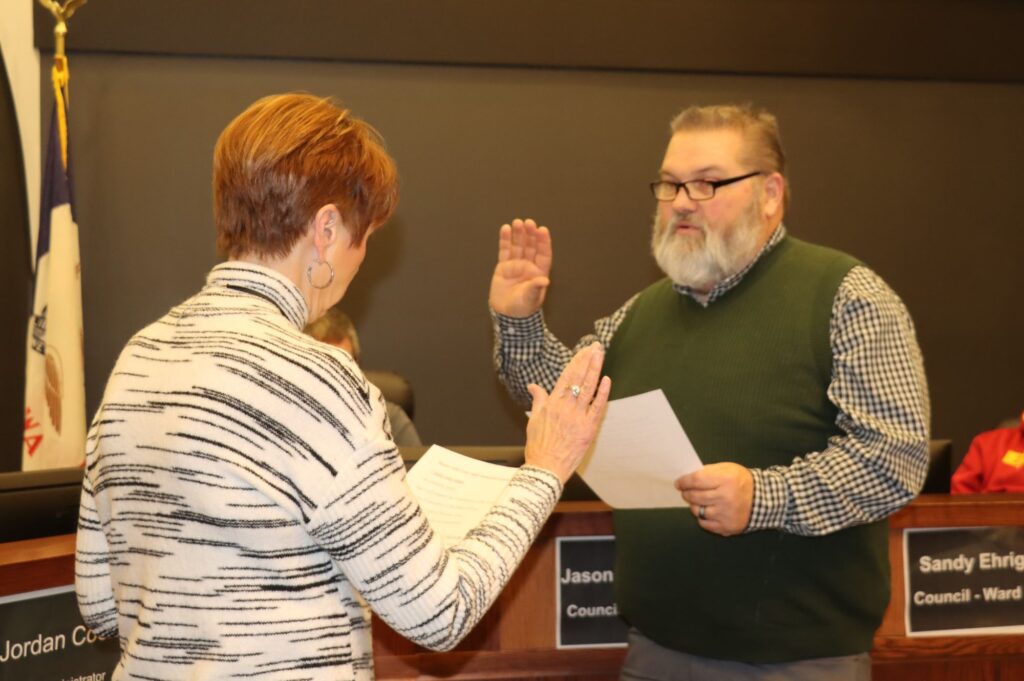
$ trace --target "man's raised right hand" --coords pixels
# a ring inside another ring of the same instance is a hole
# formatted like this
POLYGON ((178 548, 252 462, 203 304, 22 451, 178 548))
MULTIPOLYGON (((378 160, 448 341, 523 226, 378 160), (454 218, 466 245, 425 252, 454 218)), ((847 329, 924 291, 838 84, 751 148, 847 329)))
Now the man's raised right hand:
POLYGON ((543 226, 538 227, 533 219, 516 219, 500 228, 498 260, 492 278, 489 297, 490 307, 497 313, 513 317, 527 317, 539 310, 543 303, 550 281, 549 277, 552 261, 551 237, 548 228, 543 226))

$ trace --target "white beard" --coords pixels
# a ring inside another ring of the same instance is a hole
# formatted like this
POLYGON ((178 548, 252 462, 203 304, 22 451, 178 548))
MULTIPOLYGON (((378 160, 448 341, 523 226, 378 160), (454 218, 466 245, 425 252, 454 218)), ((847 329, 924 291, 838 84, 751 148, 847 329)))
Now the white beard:
POLYGON ((684 218, 674 213, 668 221, 663 220, 657 212, 653 220, 651 246, 653 255, 659 266, 674 283, 705 293, 717 284, 740 271, 753 259, 760 245, 761 226, 758 214, 758 201, 752 201, 746 212, 733 224, 724 229, 711 230, 706 223, 693 216, 684 218), (683 220, 701 230, 699 234, 681 235, 667 227, 683 220))

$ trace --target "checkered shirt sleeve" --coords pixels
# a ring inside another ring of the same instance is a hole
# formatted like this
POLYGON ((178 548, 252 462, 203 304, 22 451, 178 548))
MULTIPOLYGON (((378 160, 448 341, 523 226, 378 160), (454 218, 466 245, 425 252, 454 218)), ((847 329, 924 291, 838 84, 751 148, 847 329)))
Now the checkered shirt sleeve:
POLYGON ((827 534, 846 527, 883 519, 907 503, 919 492, 927 472, 927 447, 930 425, 930 408, 923 363, 911 318, 898 296, 873 272, 865 267, 854 267, 842 281, 833 305, 830 333, 833 361, 828 397, 838 408, 837 424, 843 433, 830 439, 825 450, 797 456, 790 465, 753 470, 754 500, 748 531, 772 528, 807 536, 827 534))
POLYGON ((615 332, 639 294, 636 294, 611 315, 598 320, 594 325, 594 332, 581 338, 571 350, 547 329, 541 310, 525 318, 510 317, 491 311, 495 337, 494 360, 499 378, 505 385, 513 399, 524 405, 530 405, 531 399, 526 387, 529 383, 535 383, 548 391, 552 390, 558 378, 575 353, 595 341, 599 342, 607 349, 615 332))

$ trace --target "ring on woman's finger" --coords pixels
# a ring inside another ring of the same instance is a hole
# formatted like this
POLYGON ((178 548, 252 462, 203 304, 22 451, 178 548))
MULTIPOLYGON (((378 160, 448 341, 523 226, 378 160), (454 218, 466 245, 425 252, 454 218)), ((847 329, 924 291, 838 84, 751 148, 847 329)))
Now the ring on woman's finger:
POLYGON ((698 511, 698 518, 701 520, 706 520, 706 506, 702 505, 700 505, 698 511))
POLYGON ((580 395, 582 390, 579 385, 572 385, 569 390, 574 398, 578 398, 580 395))

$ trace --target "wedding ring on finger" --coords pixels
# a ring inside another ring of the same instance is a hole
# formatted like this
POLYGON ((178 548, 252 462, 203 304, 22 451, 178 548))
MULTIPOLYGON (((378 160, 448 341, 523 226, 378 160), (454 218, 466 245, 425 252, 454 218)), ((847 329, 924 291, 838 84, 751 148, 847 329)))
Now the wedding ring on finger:
POLYGON ((702 505, 698 507, 698 518, 701 520, 706 520, 706 506, 702 505))
POLYGON ((578 385, 572 385, 569 390, 573 398, 578 398, 582 391, 581 387, 578 385))

